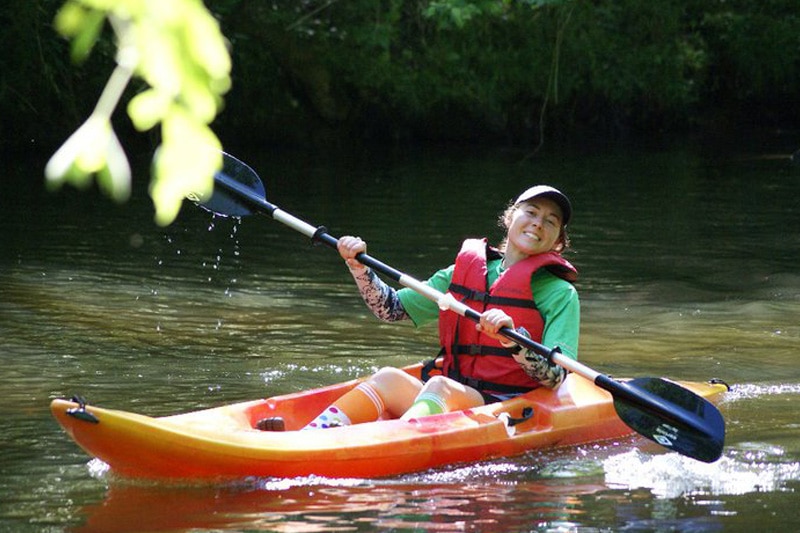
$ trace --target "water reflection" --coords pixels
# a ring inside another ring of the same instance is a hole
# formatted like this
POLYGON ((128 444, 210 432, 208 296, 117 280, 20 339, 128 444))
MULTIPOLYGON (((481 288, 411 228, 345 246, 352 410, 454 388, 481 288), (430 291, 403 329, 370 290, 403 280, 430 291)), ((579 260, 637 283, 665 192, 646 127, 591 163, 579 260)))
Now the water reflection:
POLYGON ((582 514, 580 495, 605 490, 601 480, 587 479, 576 484, 573 478, 568 484, 560 480, 540 481, 525 480, 518 467, 497 464, 494 468, 499 479, 486 480, 487 466, 471 474, 462 471, 407 479, 380 481, 309 478, 286 480, 253 480, 243 484, 221 487, 183 487, 179 489, 113 484, 104 503, 85 507, 86 523, 74 531, 173 531, 196 528, 242 529, 264 531, 370 531, 375 529, 438 531, 502 531, 532 529, 544 524, 570 524, 582 514), (478 481, 463 480, 457 483, 451 480, 455 478, 478 477, 478 481))
POLYGON ((713 465, 692 461, 676 454, 641 451, 641 442, 630 441, 611 445, 597 445, 579 450, 580 462, 572 452, 533 453, 523 458, 459 467, 382 480, 306 478, 286 479, 253 479, 226 485, 165 486, 113 481, 103 502, 85 506, 78 514, 84 518, 75 532, 179 531, 191 529, 274 531, 481 531, 568 530, 595 525, 625 529, 726 530, 726 519, 737 516, 740 502, 730 496, 786 490, 800 481, 800 462, 782 461, 780 450, 741 447, 713 465))
POLYGON ((550 181, 569 191, 576 206, 573 260, 583 273, 579 288, 583 304, 581 360, 613 376, 667 376, 682 379, 723 378, 736 387, 721 408, 728 425, 726 453, 720 462, 701 468, 636 439, 382 481, 249 480, 233 486, 193 487, 138 486, 86 474, 87 457, 59 430, 46 411, 50 399, 80 393, 96 404, 154 415, 164 415, 308 388, 367 374, 384 365, 402 365, 428 357, 436 351, 436 331, 384 325, 369 317, 337 255, 264 218, 218 219, 188 205, 175 225, 165 229, 152 226, 152 208, 144 190, 123 207, 87 193, 66 190, 53 196, 29 186, 30 172, 0 179, 2 253, 0 257, 0 324, 3 401, 0 405, 0 529, 19 531, 59 530, 83 522, 82 531, 147 530, 447 530, 504 531, 577 529, 786 530, 794 526, 800 443, 796 404, 800 398, 800 274, 800 180, 778 161, 712 157, 695 147, 676 150, 548 155, 524 165, 508 154, 403 154, 400 160, 378 158, 364 162, 241 153, 268 181, 269 200, 315 224, 328 224, 332 234, 359 233, 370 242, 370 254, 419 278, 450 262, 461 237, 491 233, 499 205, 533 181, 550 181))

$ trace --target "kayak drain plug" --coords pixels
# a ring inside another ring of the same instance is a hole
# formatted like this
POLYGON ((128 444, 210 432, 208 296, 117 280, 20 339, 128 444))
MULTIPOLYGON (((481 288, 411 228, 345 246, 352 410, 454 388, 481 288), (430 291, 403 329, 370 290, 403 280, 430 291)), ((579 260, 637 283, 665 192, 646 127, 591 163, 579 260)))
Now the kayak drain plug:
POLYGON ((100 421, 92 414, 86 411, 86 400, 80 396, 76 395, 71 398, 71 401, 78 404, 78 408, 71 408, 66 411, 66 414, 80 420, 96 424, 100 421))

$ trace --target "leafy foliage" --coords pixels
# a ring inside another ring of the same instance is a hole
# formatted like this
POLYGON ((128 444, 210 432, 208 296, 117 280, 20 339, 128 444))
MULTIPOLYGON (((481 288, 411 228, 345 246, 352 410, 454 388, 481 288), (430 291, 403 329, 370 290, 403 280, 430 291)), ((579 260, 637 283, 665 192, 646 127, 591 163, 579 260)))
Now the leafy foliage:
MULTIPOLYGON (((304 2, 274 2, 269 10, 252 9, 257 2, 242 2, 231 14, 229 27, 247 38, 246 44, 233 49, 248 85, 282 89, 283 96, 272 100, 277 117, 295 117, 291 131, 305 124, 308 129, 334 128, 340 136, 356 133, 361 137, 459 139, 499 138, 524 143, 541 139, 545 132, 568 134, 576 128, 588 127, 603 133, 690 127, 700 118, 722 112, 721 102, 743 102, 750 97, 777 104, 800 89, 800 23, 790 0, 772 0, 755 3, 744 0, 708 1, 663 0, 658 2, 567 0, 437 0, 369 2, 365 0, 338 2, 308 0, 304 2), (263 65, 272 63, 280 75, 263 65), (302 48, 303 54, 286 53, 302 48)), ((285 137, 284 121, 261 115, 258 124, 264 135, 273 130, 275 138, 285 137)))
POLYGON ((67 157, 58 158, 52 183, 89 184, 94 176, 113 195, 123 199, 128 190, 127 163, 114 133, 127 138, 127 121, 108 119, 118 102, 125 104, 133 125, 140 130, 159 128, 161 141, 152 188, 155 198, 173 198, 157 208, 162 224, 174 215, 185 187, 176 184, 208 175, 198 149, 173 151, 175 142, 218 144, 209 124, 231 143, 274 142, 308 145, 361 141, 490 141, 532 146, 549 137, 571 137, 577 130, 602 135, 684 129, 726 121, 794 128, 800 117, 800 13, 794 0, 661 0, 657 2, 574 0, 218 0, 209 3, 230 41, 233 69, 227 73, 225 40, 199 0, 8 0, 0 4, 0 44, 10 53, 0 55, 0 147, 24 145, 35 149, 68 136, 78 122, 90 116, 67 157), (123 42, 138 53, 127 69, 120 68, 117 89, 107 74, 124 64, 123 42), (71 37, 71 54, 48 24, 59 7, 58 29, 71 37), (96 88, 107 81, 109 109, 96 103, 96 88), (223 94, 227 94, 226 113, 219 115, 223 94), (69 64, 68 57, 84 61, 79 69, 69 64), (207 22, 191 26, 201 16, 207 22))
POLYGON ((60 33, 72 39, 71 56, 76 61, 85 60, 100 37, 105 21, 109 20, 117 41, 116 66, 94 110, 86 121, 52 157, 45 170, 48 181, 59 186, 64 180, 83 187, 96 175, 102 188, 117 200, 125 200, 130 192, 131 173, 125 153, 112 127, 111 118, 132 76, 140 77, 148 87, 132 98, 127 107, 128 114, 137 130, 145 131, 161 124, 161 145, 156 152, 151 195, 156 207, 156 221, 163 226, 175 219, 185 196, 192 194, 209 195, 213 185, 213 174, 222 164, 220 142, 208 126, 222 106, 222 96, 230 87, 230 57, 217 23, 199 0, 68 0, 56 16, 55 25, 60 33))

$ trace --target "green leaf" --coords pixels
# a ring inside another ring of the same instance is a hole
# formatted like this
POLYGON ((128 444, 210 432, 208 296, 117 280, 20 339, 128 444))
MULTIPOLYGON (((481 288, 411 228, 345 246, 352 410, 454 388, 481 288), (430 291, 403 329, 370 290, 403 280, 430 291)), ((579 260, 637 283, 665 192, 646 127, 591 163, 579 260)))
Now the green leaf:
POLYGON ((231 68, 231 62, 225 39, 220 30, 219 25, 215 19, 206 12, 197 12, 196 16, 188 17, 185 35, 187 49, 198 64, 203 66, 214 84, 218 86, 214 88, 217 92, 226 92, 230 85, 229 75, 231 68))
POLYGON ((128 105, 127 111, 136 129, 140 131, 146 131, 152 128, 161 121, 169 108, 170 104, 170 99, 161 92, 153 89, 149 89, 132 98, 128 105))
POLYGON ((160 225, 168 225, 176 218, 185 197, 190 194, 196 194, 202 196, 210 194, 213 187, 213 174, 222 167, 221 146, 218 139, 206 125, 197 121, 180 106, 174 104, 162 123, 162 133, 163 143, 159 148, 154 160, 154 176, 150 191, 156 210, 156 222, 160 225))
POLYGON ((88 11, 87 9, 73 1, 66 3, 60 8, 55 17, 54 22, 55 29, 62 35, 66 37, 71 37, 75 35, 79 32, 86 22, 88 11))
POLYGON ((225 39, 216 20, 200 0, 67 0, 56 16, 55 24, 59 32, 72 39, 72 54, 77 60, 87 57, 102 31, 105 19, 110 19, 118 41, 117 68, 112 75, 91 116, 52 157, 45 170, 48 184, 57 186, 67 181, 85 187, 95 175, 102 190, 117 200, 128 199, 131 187, 131 171, 123 149, 111 126, 111 118, 132 75, 142 78, 150 87, 132 98, 127 106, 127 112, 136 128, 142 132, 162 124, 162 143, 154 157, 154 175, 151 182, 151 193, 156 209, 156 221, 164 226, 174 220, 186 195, 193 192, 209 194, 213 186, 213 173, 222 166, 221 144, 208 126, 222 106, 222 96, 230 87, 231 62, 225 39))
POLYGON ((53 156, 45 167, 45 175, 49 186, 56 187, 68 182, 77 187, 84 188, 91 182, 92 176, 96 174, 101 187, 107 194, 117 201, 125 201, 130 195, 131 172, 123 149, 106 118, 93 114, 64 144, 53 156))
POLYGON ((74 62, 83 61, 90 53, 102 30, 106 15, 100 11, 86 8, 75 2, 68 2, 57 13, 54 22, 56 30, 64 36, 72 38, 71 49, 71 56, 74 62))
POLYGON ((87 58, 91 52, 102 30, 105 21, 105 17, 103 13, 96 11, 92 11, 87 14, 85 22, 83 26, 72 41, 71 56, 74 61, 79 62, 87 58))
POLYGON ((130 197, 131 185, 131 170, 125 153, 115 133, 111 131, 106 149, 106 165, 98 172, 98 182, 102 190, 117 202, 121 202, 125 201, 130 197))

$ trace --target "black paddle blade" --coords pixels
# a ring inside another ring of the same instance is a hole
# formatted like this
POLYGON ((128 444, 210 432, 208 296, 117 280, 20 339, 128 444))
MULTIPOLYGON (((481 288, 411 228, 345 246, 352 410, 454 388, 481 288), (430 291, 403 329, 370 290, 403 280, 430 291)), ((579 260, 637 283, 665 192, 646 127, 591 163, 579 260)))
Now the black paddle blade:
POLYGON ((265 199, 265 188, 257 173, 249 166, 231 155, 223 152, 223 169, 215 174, 215 184, 212 196, 208 200, 195 202, 201 207, 217 215, 228 217, 241 217, 253 214, 251 203, 247 201, 248 197, 259 199, 265 199), (245 195, 237 189, 232 189, 231 185, 238 186, 246 192, 245 195))
POLYGON ((628 394, 615 395, 615 408, 621 419, 630 427, 639 433, 665 447, 683 455, 708 463, 713 462, 720 458, 724 446, 725 422, 720 412, 711 402, 676 384, 659 378, 640 378, 621 383, 624 388, 632 390, 634 396, 656 397, 656 402, 670 407, 664 411, 655 404, 656 410, 647 402, 641 402, 638 398, 633 401, 627 398, 628 394))

